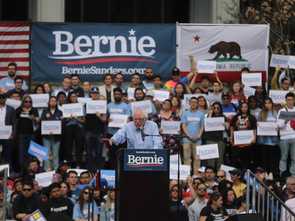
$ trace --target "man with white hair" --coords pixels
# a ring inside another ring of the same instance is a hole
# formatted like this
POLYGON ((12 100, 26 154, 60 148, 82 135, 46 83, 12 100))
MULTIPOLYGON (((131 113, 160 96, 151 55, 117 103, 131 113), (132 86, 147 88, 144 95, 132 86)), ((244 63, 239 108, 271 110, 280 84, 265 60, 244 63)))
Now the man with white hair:
POLYGON ((158 127, 156 123, 152 121, 148 120, 146 114, 140 110, 136 110, 133 116, 133 120, 125 125, 114 134, 109 141, 110 145, 114 144, 116 145, 121 144, 127 141, 127 148, 132 149, 162 149, 162 137, 160 136, 158 127))

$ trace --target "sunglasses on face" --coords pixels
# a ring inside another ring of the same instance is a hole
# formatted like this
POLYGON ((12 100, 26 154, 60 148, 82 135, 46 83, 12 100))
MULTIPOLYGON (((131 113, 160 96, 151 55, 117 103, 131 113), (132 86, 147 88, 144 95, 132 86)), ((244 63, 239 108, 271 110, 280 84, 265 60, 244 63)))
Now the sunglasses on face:
POLYGON ((31 103, 33 102, 29 100, 25 100, 24 103, 31 103))

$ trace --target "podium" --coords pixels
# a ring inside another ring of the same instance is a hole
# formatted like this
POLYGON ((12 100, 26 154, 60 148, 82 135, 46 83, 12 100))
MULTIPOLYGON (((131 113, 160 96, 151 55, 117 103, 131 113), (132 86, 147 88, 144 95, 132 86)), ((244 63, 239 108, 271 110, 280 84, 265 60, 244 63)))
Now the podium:
POLYGON ((115 216, 117 221, 168 221, 169 205, 169 154, 167 150, 161 149, 120 149, 118 153, 116 172, 116 185, 117 189, 116 193, 115 216))

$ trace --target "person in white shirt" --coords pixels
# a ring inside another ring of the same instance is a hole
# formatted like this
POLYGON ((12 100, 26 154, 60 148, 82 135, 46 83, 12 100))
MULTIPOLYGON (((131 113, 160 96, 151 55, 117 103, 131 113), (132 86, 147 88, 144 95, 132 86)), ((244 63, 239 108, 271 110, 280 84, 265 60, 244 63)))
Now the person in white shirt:
POLYGON ((294 108, 295 100, 295 95, 291 92, 290 92, 286 94, 285 98, 286 102, 286 106, 279 110, 278 115, 278 125, 280 129, 280 145, 281 155, 279 167, 280 171, 281 174, 287 170, 287 161, 289 153, 290 153, 291 163, 289 172, 294 176, 295 174, 295 131, 291 126, 291 121, 294 121, 294 117, 292 120, 292 113, 289 112, 295 112, 295 106, 294 108))

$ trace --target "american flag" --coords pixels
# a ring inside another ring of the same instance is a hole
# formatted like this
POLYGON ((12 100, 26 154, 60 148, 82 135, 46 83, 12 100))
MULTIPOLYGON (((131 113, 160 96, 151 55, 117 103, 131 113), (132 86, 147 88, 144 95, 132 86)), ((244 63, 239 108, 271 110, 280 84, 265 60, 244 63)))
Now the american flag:
POLYGON ((30 26, 28 23, 10 22, 0 22, 0 78, 6 76, 7 76, 7 65, 11 62, 15 62, 17 65, 17 75, 21 76, 25 78, 29 77, 30 71, 30 26))

